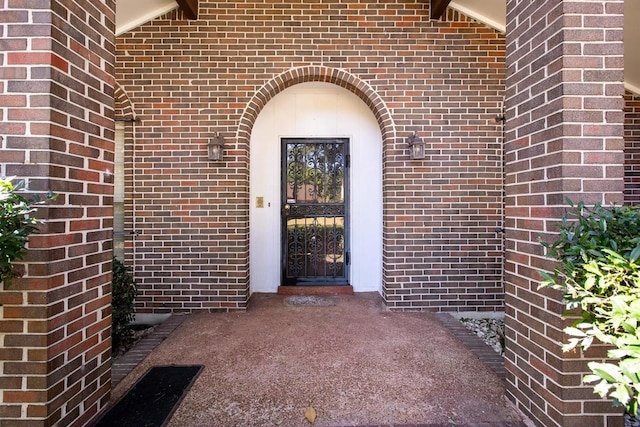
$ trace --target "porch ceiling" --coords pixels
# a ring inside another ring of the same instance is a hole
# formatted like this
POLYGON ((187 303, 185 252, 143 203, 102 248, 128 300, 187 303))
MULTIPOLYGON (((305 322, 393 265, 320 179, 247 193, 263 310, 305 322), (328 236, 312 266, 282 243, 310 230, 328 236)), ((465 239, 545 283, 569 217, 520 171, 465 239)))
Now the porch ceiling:
MULTIPOLYGON (((640 25, 636 24, 640 21, 640 1, 636 0, 625 0, 624 40, 625 40, 624 52, 625 70, 625 85, 627 89, 637 94, 640 94, 640 49, 638 49, 636 43, 640 42, 640 25)), ((506 0, 452 0, 449 6, 463 13, 489 25, 503 32, 505 31, 506 23, 506 0)))
MULTIPOLYGON (((122 34, 172 10, 179 7, 178 3, 174 0, 116 0, 116 34, 122 34)), ((627 89, 640 95, 640 51, 635 45, 640 39, 640 26, 636 24, 640 21, 640 0, 625 0, 625 85, 627 89)), ((449 6, 501 31, 505 31, 506 0, 452 0, 449 6)), ((193 4, 197 5, 197 0, 179 0, 180 6, 184 9, 188 16, 193 13, 193 4)), ((443 4, 448 2, 439 0, 431 0, 435 4, 443 4)))

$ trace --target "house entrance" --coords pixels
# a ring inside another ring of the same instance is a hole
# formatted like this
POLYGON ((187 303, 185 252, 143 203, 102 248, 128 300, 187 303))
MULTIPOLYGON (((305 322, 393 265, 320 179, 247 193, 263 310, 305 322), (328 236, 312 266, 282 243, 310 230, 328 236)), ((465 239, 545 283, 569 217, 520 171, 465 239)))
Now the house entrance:
MULTIPOLYGON (((260 112, 251 131, 249 168, 250 180, 250 293, 276 293, 285 284, 302 286, 304 292, 315 292, 314 285, 351 285, 354 292, 382 292, 382 163, 382 135, 379 123, 367 104, 355 94, 331 83, 307 82, 293 85, 274 96, 260 112)), ((298 290, 282 289, 293 292, 298 290)))
POLYGON ((282 145, 282 285, 348 285, 349 247, 348 207, 349 181, 349 138, 282 138, 282 145))

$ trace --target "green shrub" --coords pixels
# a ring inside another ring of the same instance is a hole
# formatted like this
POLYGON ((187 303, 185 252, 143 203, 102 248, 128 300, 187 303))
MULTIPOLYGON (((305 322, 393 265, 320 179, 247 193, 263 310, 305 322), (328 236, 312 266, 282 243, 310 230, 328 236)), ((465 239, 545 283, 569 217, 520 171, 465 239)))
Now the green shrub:
POLYGON ((624 405, 631 415, 636 415, 640 398, 640 315, 640 208, 627 206, 606 208, 598 205, 588 209, 582 202, 576 206, 571 203, 576 221, 570 221, 565 217, 562 223, 559 238, 551 245, 542 243, 548 250, 548 256, 558 259, 559 265, 552 275, 542 272, 543 280, 540 286, 548 286, 562 291, 568 309, 578 313, 578 320, 564 330, 570 337, 562 349, 566 352, 579 346, 587 350, 595 340, 613 347, 607 354, 611 361, 604 363, 591 362, 587 365, 593 373, 584 377, 585 383, 595 383, 594 392, 614 399, 614 403, 624 405))
MULTIPOLYGON (((0 178, 0 282, 10 285, 12 279, 21 276, 13 263, 17 260, 22 260, 27 252, 26 246, 29 235, 37 231, 38 219, 29 215, 36 211, 35 205, 43 203, 37 195, 30 201, 17 192, 24 189, 24 180, 14 186, 9 178, 0 178)), ((51 192, 46 199, 55 198, 51 192)))
POLYGON ((125 343, 131 339, 132 333, 130 322, 134 320, 134 300, 137 294, 137 290, 133 276, 130 271, 130 268, 126 266, 114 256, 113 261, 112 296, 112 348, 117 349, 120 345, 125 343))

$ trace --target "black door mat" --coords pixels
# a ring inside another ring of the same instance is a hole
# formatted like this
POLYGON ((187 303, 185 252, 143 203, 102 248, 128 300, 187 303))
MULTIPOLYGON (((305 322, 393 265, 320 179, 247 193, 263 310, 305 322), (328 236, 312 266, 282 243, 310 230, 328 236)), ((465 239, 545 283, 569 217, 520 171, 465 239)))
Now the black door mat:
POLYGON ((98 420, 94 427, 161 427, 166 425, 174 412, 201 371, 203 366, 197 365, 195 366, 158 366, 150 368, 121 399, 98 420))

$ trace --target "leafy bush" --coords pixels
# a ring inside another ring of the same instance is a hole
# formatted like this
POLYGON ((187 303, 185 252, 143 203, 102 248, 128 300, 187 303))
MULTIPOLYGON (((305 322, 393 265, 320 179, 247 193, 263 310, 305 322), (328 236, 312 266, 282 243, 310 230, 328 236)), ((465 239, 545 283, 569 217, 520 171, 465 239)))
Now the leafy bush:
MULTIPOLYGON (((27 252, 26 246, 29 235, 37 231, 38 219, 29 215, 36 211, 35 205, 43 202, 36 196, 30 201, 17 192, 24 189, 24 180, 14 186, 10 179, 0 177, 0 282, 10 285, 12 279, 21 276, 14 265, 14 261, 23 259, 27 252)), ((47 198, 51 199, 54 195, 50 194, 47 198)))
POLYGON ((133 276, 130 271, 130 268, 126 266, 114 256, 113 261, 112 296, 112 348, 116 349, 122 344, 127 342, 132 337, 132 330, 129 323, 134 320, 134 300, 137 294, 137 290, 133 276))
POLYGON ((551 245, 543 243, 548 250, 548 255, 561 262, 552 275, 542 272, 543 280, 541 286, 548 286, 562 291, 568 309, 577 310, 579 318, 572 325, 564 330, 570 337, 562 350, 568 351, 580 346, 586 351, 595 340, 615 347, 607 352, 611 362, 604 363, 592 362, 588 364, 592 374, 586 375, 583 380, 587 383, 594 383, 594 392, 614 399, 614 403, 626 406, 628 413, 636 415, 640 398, 640 310, 640 208, 627 206, 606 208, 598 205, 588 209, 582 202, 575 206, 570 202, 576 221, 569 221, 565 216, 562 223, 559 238, 551 245))

